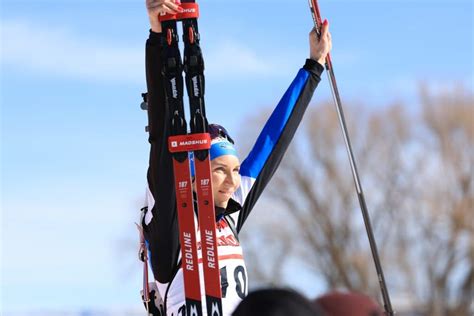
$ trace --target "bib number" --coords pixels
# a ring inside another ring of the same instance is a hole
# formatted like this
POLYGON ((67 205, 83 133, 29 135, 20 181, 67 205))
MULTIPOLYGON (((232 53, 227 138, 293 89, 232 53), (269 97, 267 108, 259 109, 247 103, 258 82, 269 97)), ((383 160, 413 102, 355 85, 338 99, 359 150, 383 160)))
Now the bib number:
MULTIPOLYGON (((245 299, 245 293, 247 293, 247 278, 245 268, 240 265, 235 268, 233 272, 233 276, 236 286, 235 290, 237 294, 241 299, 245 299)), ((227 293, 227 289, 229 285, 228 278, 227 267, 220 268, 221 283, 222 293, 222 297, 225 298, 227 293)))

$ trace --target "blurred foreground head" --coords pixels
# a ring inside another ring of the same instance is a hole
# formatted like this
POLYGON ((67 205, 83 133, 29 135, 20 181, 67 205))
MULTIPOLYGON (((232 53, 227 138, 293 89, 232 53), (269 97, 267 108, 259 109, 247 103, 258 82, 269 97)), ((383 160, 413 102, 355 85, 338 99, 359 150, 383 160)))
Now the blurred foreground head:
POLYGON ((306 298, 294 291, 285 289, 263 289, 257 291, 251 292, 237 307, 231 316, 324 316, 324 314, 306 298))
POLYGON ((357 293, 351 293, 331 292, 320 297, 314 300, 314 304, 323 310, 325 316, 382 316, 384 315, 383 311, 375 301, 369 297, 365 295, 357 293))

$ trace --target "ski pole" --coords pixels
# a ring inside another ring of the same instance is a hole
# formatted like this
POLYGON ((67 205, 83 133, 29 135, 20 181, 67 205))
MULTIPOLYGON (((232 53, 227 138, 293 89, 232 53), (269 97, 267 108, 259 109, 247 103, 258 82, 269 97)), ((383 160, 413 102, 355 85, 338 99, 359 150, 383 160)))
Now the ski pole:
MULTIPOLYGON (((374 262, 384 304, 385 313, 390 316, 394 315, 394 312, 392 308, 389 295, 380 261, 367 207, 360 180, 358 173, 356 164, 350 141, 348 132, 342 107, 339 92, 337 86, 331 59, 329 52, 328 54, 325 63, 331 90, 335 105, 337 110, 339 121, 342 131, 356 188, 358 198, 364 221, 374 262)), ((317 0, 309 0, 309 3, 316 31, 319 37, 322 24, 322 20, 317 0)))

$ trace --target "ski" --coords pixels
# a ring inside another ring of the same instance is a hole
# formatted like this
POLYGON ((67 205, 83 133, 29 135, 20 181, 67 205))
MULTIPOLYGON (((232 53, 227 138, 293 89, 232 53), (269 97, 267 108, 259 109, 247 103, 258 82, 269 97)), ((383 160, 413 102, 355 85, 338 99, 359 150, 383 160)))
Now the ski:
MULTIPOLYGON (((195 178, 198 206, 198 215, 201 239, 201 246, 205 284, 207 315, 212 316, 218 316, 222 315, 222 308, 220 274, 217 249, 216 221, 214 201, 212 189, 210 160, 209 149, 194 151, 195 178)), ((198 29, 197 18, 183 19, 184 59, 184 68, 186 75, 186 84, 189 100, 191 119, 191 133, 208 133, 208 123, 206 118, 204 96, 205 85, 204 74, 204 62, 201 49, 199 44, 200 38, 198 29)), ((182 5, 185 12, 189 5, 195 3, 190 1, 189 3, 183 2, 182 5)))
POLYGON ((198 210, 198 221, 201 240, 201 251, 207 312, 208 316, 222 316, 222 309, 220 275, 218 260, 214 202, 212 190, 209 150, 211 143, 205 111, 204 98, 204 63, 199 43, 200 38, 197 21, 199 14, 198 4, 193 1, 184 1, 180 4, 184 11, 176 15, 165 15, 160 17, 165 37, 163 55, 166 99, 172 115, 171 120, 171 135, 168 140, 169 149, 173 156, 173 160, 182 262, 186 303, 186 315, 202 315, 202 308, 199 269, 198 247, 196 233, 193 191, 190 170, 189 152, 194 152, 195 179, 198 210), (183 70, 185 71, 191 118, 190 123, 191 131, 188 135, 183 103, 183 70), (184 48, 184 66, 181 60, 178 44, 177 21, 182 21, 184 48))
MULTIPOLYGON (((350 163, 359 202, 365 225, 372 254, 380 286, 384 307, 385 313, 390 316, 394 315, 382 268, 375 240, 367 207, 356 165, 346 124, 339 93, 336 82, 330 54, 328 52, 325 62, 325 64, 334 101, 337 111, 350 163)), ((321 37, 322 18, 317 0, 308 0, 316 32, 321 37)))
MULTIPOLYGON (((179 234, 184 282, 186 311, 186 315, 202 316, 202 309, 200 283, 197 250, 195 246, 196 240, 192 186, 191 178, 189 167, 188 152, 178 151, 173 154, 173 165, 175 180, 175 189, 176 193, 179 234)), ((162 21, 162 28, 166 38, 164 42, 163 56, 163 74, 165 82, 165 91, 166 101, 172 115, 171 130, 170 134, 175 137, 187 134, 187 127, 184 115, 183 96, 183 79, 182 75, 183 67, 178 44, 177 23, 176 19, 162 21)), ((172 142, 178 143, 178 139, 172 142)))

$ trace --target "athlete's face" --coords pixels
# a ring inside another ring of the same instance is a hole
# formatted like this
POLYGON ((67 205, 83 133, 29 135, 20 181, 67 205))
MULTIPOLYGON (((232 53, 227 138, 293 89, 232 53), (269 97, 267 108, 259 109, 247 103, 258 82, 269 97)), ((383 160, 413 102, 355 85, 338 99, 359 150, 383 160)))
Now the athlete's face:
POLYGON ((212 183, 215 205, 221 207, 226 208, 229 200, 234 192, 237 190, 241 182, 241 178, 239 173, 240 167, 240 163, 238 158, 232 155, 224 155, 211 160, 212 183))

